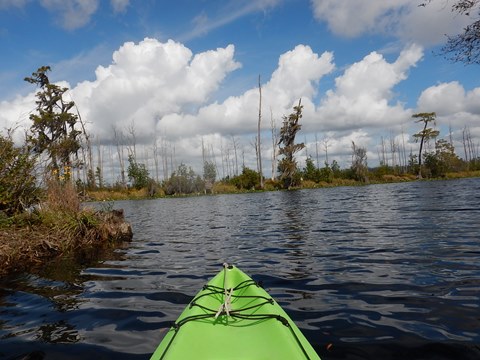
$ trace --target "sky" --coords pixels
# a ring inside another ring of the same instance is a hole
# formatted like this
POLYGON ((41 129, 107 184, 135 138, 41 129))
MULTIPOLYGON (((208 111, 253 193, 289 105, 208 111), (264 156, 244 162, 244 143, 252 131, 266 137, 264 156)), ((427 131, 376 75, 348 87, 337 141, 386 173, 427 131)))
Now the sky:
POLYGON ((436 111, 440 138, 453 139, 458 155, 463 156, 462 133, 467 127, 476 145, 480 140, 480 67, 453 63, 439 53, 448 36, 459 33, 473 19, 453 12, 449 0, 435 0, 426 7, 418 6, 421 0, 178 0, 174 1, 128 0, 0 0, 0 131, 16 129, 14 136, 18 142, 30 124, 29 115, 35 108, 36 87, 22 80, 43 65, 51 66, 50 81, 69 88, 68 97, 74 100, 94 143, 99 147, 103 163, 111 166, 111 178, 117 178, 114 151, 107 145, 115 143, 114 133, 135 140, 138 158, 152 169, 155 144, 170 159, 171 168, 183 162, 201 174, 202 154, 216 163, 220 177, 232 171, 235 149, 238 163, 256 170, 255 142, 259 112, 259 77, 262 91, 261 153, 266 177, 271 176, 272 122, 280 130, 283 117, 291 113, 300 99, 303 106, 302 128, 296 138, 307 146, 297 157, 300 168, 308 155, 319 162, 320 167, 327 158, 347 168, 351 160, 352 142, 367 149, 368 165, 377 166, 385 148, 387 161, 399 163, 390 152, 391 144, 400 144, 407 152, 419 150, 411 135, 421 130, 421 124, 415 123, 411 114, 436 111))

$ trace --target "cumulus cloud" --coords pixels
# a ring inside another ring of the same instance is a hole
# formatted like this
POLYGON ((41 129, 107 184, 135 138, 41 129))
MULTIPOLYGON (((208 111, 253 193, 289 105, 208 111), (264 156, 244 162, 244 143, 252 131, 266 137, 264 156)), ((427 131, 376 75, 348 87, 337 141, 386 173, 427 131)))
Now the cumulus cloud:
POLYGON ((462 111, 469 112, 476 115, 480 115, 480 88, 478 87, 470 91, 465 91, 464 87, 457 81, 453 81, 448 83, 442 83, 425 89, 421 94, 418 101, 418 108, 422 111, 435 111, 438 115, 447 116, 462 111))
POLYGON ((97 10, 99 4, 98 0, 41 0, 41 5, 58 17, 59 24, 65 29, 72 30, 82 27, 89 22, 91 17, 97 10))
POLYGON ((422 49, 415 44, 403 50, 395 62, 389 64, 382 55, 376 52, 372 52, 363 59, 347 68, 343 74, 336 79, 336 88, 328 91, 318 107, 316 117, 323 128, 337 131, 354 128, 395 126, 402 122, 405 117, 405 110, 402 104, 398 102, 391 103, 393 96, 393 87, 407 78, 409 69, 420 61, 423 55, 422 49))
POLYGON ((331 31, 336 34, 347 37, 356 37, 368 33, 378 33, 398 38, 406 42, 415 42, 425 46, 432 45, 445 41, 445 34, 451 35, 460 32, 472 20, 465 16, 460 16, 453 12, 447 2, 441 1, 434 1, 425 7, 419 7, 417 2, 410 0, 398 0, 394 1, 374 0, 311 0, 314 15, 317 20, 326 22, 331 31))
MULTIPOLYGON (((280 56, 278 66, 267 83, 262 85, 262 101, 265 108, 275 109, 276 113, 281 115, 291 113, 291 108, 301 97, 305 107, 313 108, 311 98, 316 94, 318 83, 323 76, 331 72, 334 68, 332 52, 325 52, 320 56, 312 51, 310 47, 302 45, 298 46, 280 56)), ((159 126, 168 129, 169 135, 172 131, 174 136, 191 136, 195 134, 207 134, 213 132, 219 132, 225 135, 232 134, 250 134, 254 132, 257 126, 259 95, 258 88, 254 87, 239 96, 231 96, 221 103, 214 103, 203 106, 196 114, 183 114, 175 113, 167 115, 160 121, 159 126)), ((270 123, 264 122, 264 127, 268 127, 270 123)))
POLYGON ((456 81, 446 83, 442 83, 428 88, 423 91, 419 97, 417 105, 420 112, 436 112, 438 125, 453 126, 458 133, 465 126, 470 127, 473 134, 480 135, 480 86, 470 91, 466 91, 462 85, 456 81))
MULTIPOLYGON (((240 147, 248 147, 256 133, 258 114, 259 94, 256 82, 243 93, 230 95, 220 102, 213 97, 229 74, 242 66, 234 59, 235 49, 233 45, 195 54, 183 44, 171 40, 164 42, 148 38, 138 43, 127 42, 113 53, 111 65, 97 67, 94 81, 84 81, 73 87, 69 93, 76 103, 89 130, 101 144, 112 143, 114 130, 127 134, 129 128, 134 127, 137 144, 151 144, 156 141, 168 140, 178 160, 193 165, 198 163, 202 153, 202 141, 210 145, 209 151, 219 154, 231 145, 233 136, 239 141, 240 147)), ((385 136, 385 132, 400 133, 406 123, 412 123, 411 115, 415 110, 407 108, 395 98, 395 87, 407 78, 411 68, 417 65, 423 56, 423 49, 416 45, 407 46, 394 61, 388 61, 379 52, 373 52, 347 67, 335 78, 335 87, 322 94, 318 93, 322 81, 333 74, 335 67, 333 52, 317 54, 307 45, 298 45, 294 48, 280 55, 276 69, 262 84, 262 91, 264 144, 270 131, 270 108, 279 128, 281 116, 290 114, 300 97, 304 106, 302 136, 309 136, 307 142, 309 154, 314 150, 313 133, 329 139, 328 148, 330 160, 335 159, 343 165, 348 163, 352 141, 372 151, 378 144, 379 135, 385 136)), ((472 134, 476 134, 480 117, 480 87, 467 92, 457 81, 430 87, 424 91, 418 101, 418 109, 438 112, 441 122, 454 121, 460 129, 465 125, 472 125, 472 134)), ((34 109, 34 92, 27 96, 0 103, 0 124, 5 128, 27 123, 29 112, 34 109)), ((244 152, 247 166, 254 167, 256 154, 251 149, 244 152)), ((270 146, 264 145, 266 158, 270 146)), ((373 152, 368 158, 375 164, 373 152)))
MULTIPOLYGON (((130 42, 126 43, 113 54, 113 63, 107 67, 98 67, 96 71, 96 80, 92 82, 87 81, 80 84, 71 92, 81 109, 85 109, 85 117, 94 124, 97 135, 104 139, 110 136, 113 126, 122 129, 134 123, 139 136, 151 135, 158 121, 169 114, 180 113, 204 104, 216 90, 227 74, 241 66, 233 59, 234 53, 233 45, 193 55, 191 51, 183 45, 172 40, 162 43, 154 39, 148 38, 137 44, 130 42)), ((173 128, 179 127, 178 122, 173 128)))
POLYGON ((25 130, 29 128, 29 118, 30 114, 35 108, 35 92, 32 92, 25 96, 16 96, 13 100, 0 102, 0 125, 1 123, 0 133, 9 130, 9 131, 18 130, 14 132, 15 139, 17 143, 23 142, 24 138, 25 130))

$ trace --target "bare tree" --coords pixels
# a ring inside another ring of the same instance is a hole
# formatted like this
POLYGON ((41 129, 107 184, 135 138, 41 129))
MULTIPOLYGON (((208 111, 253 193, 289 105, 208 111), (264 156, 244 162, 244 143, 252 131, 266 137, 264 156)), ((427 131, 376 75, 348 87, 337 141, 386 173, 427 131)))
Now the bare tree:
POLYGON ((325 153, 325 163, 328 164, 329 164, 328 155, 328 149, 330 145, 329 144, 330 139, 329 138, 325 136, 323 139, 323 146, 325 153))
POLYGON ((271 108, 270 111, 270 122, 271 126, 272 146, 272 178, 271 176, 272 181, 275 180, 276 169, 277 163, 277 152, 278 134, 276 128, 275 119, 274 121, 273 112, 271 108))
POLYGON ((380 165, 383 166, 388 166, 388 161, 386 155, 386 151, 385 140, 383 136, 381 136, 381 150, 380 165))
POLYGON ((257 155, 258 159, 257 161, 258 165, 258 169, 260 180, 260 188, 262 189, 264 188, 263 175, 262 165, 261 148, 261 128, 262 106, 262 91, 260 74, 258 78, 259 96, 259 109, 258 120, 257 141, 257 155))
POLYGON ((368 180, 367 154, 366 148, 357 146, 352 140, 352 163, 351 168, 355 177, 355 179, 360 181, 367 182, 368 180))
POLYGON ((395 169, 397 165, 396 159, 397 149, 398 151, 398 146, 396 142, 395 135, 394 137, 393 132, 390 132, 390 149, 392 161, 392 168, 395 169))
POLYGON ((405 139, 403 125, 402 126, 402 150, 403 168, 403 172, 407 172, 406 171, 408 165, 406 148, 405 143, 405 139))
POLYGON ((124 135, 120 130, 119 132, 115 126, 114 125, 112 130, 114 136, 114 140, 116 147, 117 153, 120 169, 120 177, 122 186, 126 187, 125 170, 125 164, 123 150, 124 152, 124 135))
MULTIPOLYGON (((442 53, 454 62, 462 62, 465 64, 480 64, 480 21, 479 17, 480 13, 480 0, 456 0, 451 7, 452 11, 457 13, 474 19, 472 23, 466 26, 461 33, 448 38, 447 42, 442 49, 442 53)), ((420 3, 419 6, 425 6, 433 1, 441 1, 439 0, 427 0, 420 3)))
POLYGON ((157 138, 156 133, 153 138, 152 146, 153 158, 154 162, 155 178, 156 182, 159 182, 159 159, 160 153, 159 148, 157 142, 157 138))
POLYGON ((238 156, 237 152, 238 144, 238 139, 236 139, 234 135, 231 135, 233 148, 234 152, 234 161, 235 165, 234 169, 235 169, 234 175, 237 176, 238 176, 239 173, 238 168, 238 156))
POLYGON ((131 123, 128 127, 127 130, 130 135, 128 143, 129 144, 128 149, 129 156, 132 155, 135 162, 137 161, 136 144, 136 136, 135 123, 133 119, 131 123))

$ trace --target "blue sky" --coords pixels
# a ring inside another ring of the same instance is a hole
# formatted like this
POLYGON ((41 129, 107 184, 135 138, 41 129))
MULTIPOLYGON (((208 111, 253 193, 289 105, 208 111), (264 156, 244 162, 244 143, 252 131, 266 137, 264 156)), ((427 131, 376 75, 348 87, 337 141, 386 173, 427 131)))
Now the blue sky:
MULTIPOLYGON (((417 131, 410 115, 422 111, 436 111, 441 135, 446 136, 450 126, 459 149, 462 129, 467 126, 478 143, 480 136, 480 94, 478 65, 453 64, 436 54, 446 38, 444 34, 456 34, 472 19, 452 13, 444 1, 434 1, 428 8, 418 7, 418 0, 400 0, 393 2, 378 0, 223 0, 142 1, 138 0, 0 0, 0 128, 28 127, 28 114, 34 107, 34 88, 22 80, 42 65, 51 65, 50 80, 67 85, 98 144, 112 143, 112 129, 126 133, 133 125, 138 143, 145 146, 144 161, 150 160, 149 149, 155 142, 175 149, 176 161, 196 166, 201 155, 201 141, 209 145, 213 157, 220 163, 231 149, 233 136, 238 142, 246 165, 255 168, 255 157, 251 144, 255 132, 258 113, 258 76, 261 75, 263 95, 263 153, 267 164, 271 157, 270 117, 280 126, 282 116, 288 114, 301 96, 304 106, 304 126, 300 135, 308 145, 303 157, 319 149, 318 139, 327 139, 329 155, 348 167, 351 141, 368 148, 370 165, 378 164, 378 148, 382 137, 402 141, 408 151, 416 149, 410 134, 417 131)), ((106 152, 104 158, 113 157, 106 152)))

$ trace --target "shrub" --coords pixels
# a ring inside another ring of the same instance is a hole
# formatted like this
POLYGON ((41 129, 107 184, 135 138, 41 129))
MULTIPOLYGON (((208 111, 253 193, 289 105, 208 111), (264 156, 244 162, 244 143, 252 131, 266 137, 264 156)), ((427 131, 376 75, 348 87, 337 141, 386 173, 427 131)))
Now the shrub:
POLYGON ((32 155, 29 148, 25 145, 21 147, 16 147, 10 135, 5 137, 0 134, 0 212, 4 212, 6 215, 11 216, 19 213, 33 205, 38 201, 39 190, 36 184, 35 171, 36 157, 32 155))

